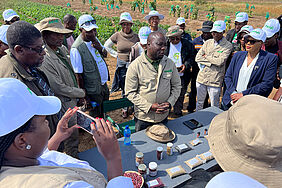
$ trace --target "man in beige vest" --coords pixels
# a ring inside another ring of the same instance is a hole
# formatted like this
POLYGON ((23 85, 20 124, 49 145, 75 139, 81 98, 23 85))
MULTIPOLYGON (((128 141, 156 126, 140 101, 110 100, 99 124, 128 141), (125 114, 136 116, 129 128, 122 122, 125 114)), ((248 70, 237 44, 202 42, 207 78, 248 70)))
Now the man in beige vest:
POLYGON ((166 56, 164 54, 166 47, 166 43, 164 35, 159 32, 153 32, 148 36, 147 43, 147 50, 140 55, 137 59, 130 64, 126 75, 125 90, 127 98, 134 104, 134 115, 136 132, 146 128, 151 125, 162 122, 162 123, 166 123, 170 108, 174 105, 180 95, 181 85, 179 74, 173 61, 166 56))
POLYGON ((223 36, 226 26, 225 22, 221 20, 214 22, 213 27, 211 31, 212 33, 213 39, 210 39, 204 43, 202 47, 197 54, 195 61, 198 63, 200 71, 199 71, 196 82, 197 92, 197 100, 196 111, 203 109, 203 105, 206 97, 207 91, 211 102, 211 106, 219 107, 219 102, 221 90, 225 72, 225 64, 228 57, 231 52, 232 48, 232 44, 226 40, 223 36))
MULTIPOLYGON (((62 24, 60 19, 51 17, 42 20, 34 26, 41 32, 46 46, 45 50, 46 54, 42 65, 40 68, 46 75, 49 81, 51 89, 53 90, 55 95, 60 99, 62 103, 61 116, 70 108, 74 108, 77 104, 77 100, 84 97, 85 93, 83 89, 78 88, 78 86, 73 68, 72 68, 66 47, 62 45, 65 33, 66 34, 72 33, 72 30, 65 29, 62 24)), ((79 135, 78 130, 75 130, 70 138, 64 141, 64 152, 69 155, 77 158, 79 139, 79 135)), ((70 127, 76 124, 76 115, 69 122, 70 127)))

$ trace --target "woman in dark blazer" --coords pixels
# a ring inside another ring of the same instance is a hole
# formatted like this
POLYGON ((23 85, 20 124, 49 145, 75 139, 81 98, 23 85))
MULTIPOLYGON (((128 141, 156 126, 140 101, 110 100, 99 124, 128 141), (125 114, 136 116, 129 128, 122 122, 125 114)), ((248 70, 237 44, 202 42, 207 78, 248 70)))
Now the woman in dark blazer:
POLYGON ((278 59, 276 55, 261 50, 261 47, 266 38, 266 35, 264 31, 260 29, 254 29, 250 34, 246 35, 244 40, 246 47, 246 51, 242 51, 235 53, 228 68, 224 79, 226 86, 226 90, 223 97, 223 109, 227 109, 238 100, 245 95, 255 94, 267 97, 271 93, 273 86, 273 82, 275 78, 276 74, 277 66, 278 59))

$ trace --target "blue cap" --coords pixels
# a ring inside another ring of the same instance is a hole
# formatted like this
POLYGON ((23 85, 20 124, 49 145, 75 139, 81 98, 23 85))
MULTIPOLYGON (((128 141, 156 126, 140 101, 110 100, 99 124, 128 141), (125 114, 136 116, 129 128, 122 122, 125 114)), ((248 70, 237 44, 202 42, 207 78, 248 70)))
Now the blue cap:
POLYGON ((6 34, 7 32, 7 28, 8 30, 9 25, 2 25, 0 28, 0 41, 1 41, 7 45, 8 45, 6 34))
POLYGON ((4 21, 10 21, 15 17, 19 17, 19 16, 15 11, 11 9, 8 9, 4 11, 3 14, 4 21))

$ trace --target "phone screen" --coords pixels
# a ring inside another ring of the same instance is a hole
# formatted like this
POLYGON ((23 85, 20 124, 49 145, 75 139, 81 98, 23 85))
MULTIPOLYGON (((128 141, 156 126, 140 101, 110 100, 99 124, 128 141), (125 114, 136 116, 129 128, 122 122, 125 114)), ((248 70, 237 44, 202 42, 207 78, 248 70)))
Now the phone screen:
POLYGON ((93 121, 95 124, 94 118, 79 110, 77 112, 77 122, 78 126, 79 126, 86 131, 91 134, 92 134, 91 128, 90 125, 93 121))
POLYGON ((189 119, 191 120, 185 121, 182 123, 188 127, 193 130, 198 128, 202 126, 198 121, 194 119, 189 119))

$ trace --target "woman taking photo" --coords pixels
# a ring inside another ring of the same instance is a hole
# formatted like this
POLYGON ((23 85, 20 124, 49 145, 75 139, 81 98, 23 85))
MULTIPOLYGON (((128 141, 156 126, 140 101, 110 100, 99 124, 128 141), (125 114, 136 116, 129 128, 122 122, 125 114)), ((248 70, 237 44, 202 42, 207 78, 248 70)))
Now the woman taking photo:
MULTIPOLYGON (((106 49, 110 54, 112 56, 117 59, 117 63, 116 70, 114 78, 112 85, 111 92, 115 92, 119 90, 120 88, 122 91, 122 97, 124 97, 124 92, 125 78, 127 69, 129 62, 129 55, 131 51, 131 47, 138 42, 139 42, 139 38, 138 36, 131 28, 133 24, 131 15, 127 12, 125 12, 120 15, 120 20, 119 24, 121 25, 122 29, 121 31, 117 32, 114 34, 106 41, 104 46, 106 49), (117 51, 113 50, 113 45, 116 45, 117 51)), ((126 118, 128 116, 127 109, 123 109, 122 117, 126 118)))

